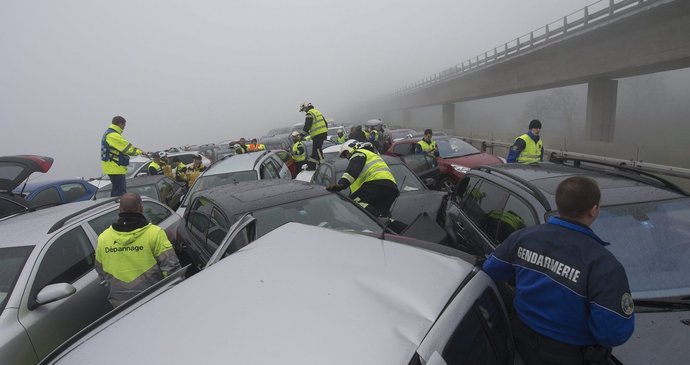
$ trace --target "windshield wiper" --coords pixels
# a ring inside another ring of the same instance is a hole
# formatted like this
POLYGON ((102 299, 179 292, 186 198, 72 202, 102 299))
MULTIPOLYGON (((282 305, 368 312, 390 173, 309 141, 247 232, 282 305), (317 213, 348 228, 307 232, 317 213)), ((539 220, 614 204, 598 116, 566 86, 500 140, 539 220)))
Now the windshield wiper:
POLYGON ((685 296, 684 298, 674 299, 646 300, 634 300, 636 312, 654 312, 675 311, 686 311, 690 310, 690 302, 685 296), (638 308, 645 308, 639 311, 638 308))

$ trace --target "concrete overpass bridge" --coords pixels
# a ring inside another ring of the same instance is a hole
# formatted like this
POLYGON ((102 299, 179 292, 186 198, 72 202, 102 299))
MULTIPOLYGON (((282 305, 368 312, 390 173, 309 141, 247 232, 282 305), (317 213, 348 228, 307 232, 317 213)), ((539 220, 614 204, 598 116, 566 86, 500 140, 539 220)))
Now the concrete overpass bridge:
POLYGON ((618 78, 635 76, 690 67, 690 0, 602 0, 563 18, 466 61, 399 89, 362 107, 358 113, 362 120, 402 110, 403 124, 410 125, 410 109, 441 105, 443 114, 443 129, 455 130, 455 103, 579 84, 588 84, 586 131, 587 138, 596 141, 612 141, 615 126, 618 78))

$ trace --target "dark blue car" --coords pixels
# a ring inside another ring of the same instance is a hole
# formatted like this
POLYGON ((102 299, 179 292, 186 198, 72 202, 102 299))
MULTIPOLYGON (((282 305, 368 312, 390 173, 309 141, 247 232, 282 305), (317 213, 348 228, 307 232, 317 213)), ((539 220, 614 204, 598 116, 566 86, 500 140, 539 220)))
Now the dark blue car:
POLYGON ((56 205, 92 199, 98 189, 93 185, 82 179, 63 179, 65 180, 41 181, 28 182, 26 185, 22 184, 16 187, 13 191, 14 194, 19 194, 23 195, 25 199, 31 201, 35 206, 56 205))

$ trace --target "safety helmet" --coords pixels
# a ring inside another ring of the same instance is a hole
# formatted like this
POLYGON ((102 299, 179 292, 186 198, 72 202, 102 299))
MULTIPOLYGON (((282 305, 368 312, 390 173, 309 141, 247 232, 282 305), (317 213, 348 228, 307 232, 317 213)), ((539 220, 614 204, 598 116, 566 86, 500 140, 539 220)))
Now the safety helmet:
POLYGON ((310 107, 312 107, 314 106, 310 103, 305 101, 305 102, 301 104, 299 108, 299 112, 303 112, 307 111, 310 107))
POLYGON ((342 134, 344 134, 344 130, 342 129, 338 129, 337 133, 342 134))
POLYGON ((294 131, 291 133, 291 137, 295 137, 300 136, 300 133, 296 131, 294 131))
POLYGON ((340 148, 339 155, 341 157, 343 157, 343 153, 347 151, 351 155, 356 148, 357 148, 358 143, 355 139, 350 139, 343 143, 340 148))
POLYGON ((165 151, 161 151, 159 152, 158 153, 158 157, 162 159, 162 158, 166 158, 167 157, 167 153, 165 151))

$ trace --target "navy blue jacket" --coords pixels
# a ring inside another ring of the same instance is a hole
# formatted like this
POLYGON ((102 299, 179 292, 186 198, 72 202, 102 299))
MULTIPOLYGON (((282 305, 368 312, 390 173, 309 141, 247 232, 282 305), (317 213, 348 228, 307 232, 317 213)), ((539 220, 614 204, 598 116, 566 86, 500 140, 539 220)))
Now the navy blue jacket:
POLYGON ((488 258, 482 269, 495 280, 502 281, 515 280, 516 290, 514 305, 519 318, 529 327, 547 337, 569 344, 581 346, 598 344, 607 347, 617 346, 628 340, 634 331, 633 303, 626 274, 621 263, 603 246, 607 245, 586 226, 552 216, 547 224, 530 227, 514 232, 488 258))

